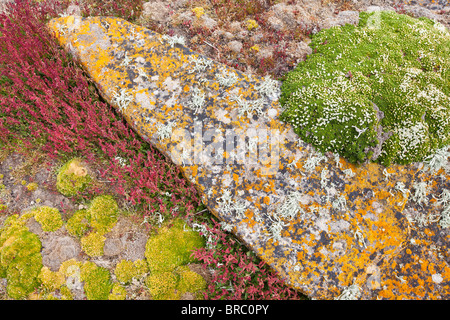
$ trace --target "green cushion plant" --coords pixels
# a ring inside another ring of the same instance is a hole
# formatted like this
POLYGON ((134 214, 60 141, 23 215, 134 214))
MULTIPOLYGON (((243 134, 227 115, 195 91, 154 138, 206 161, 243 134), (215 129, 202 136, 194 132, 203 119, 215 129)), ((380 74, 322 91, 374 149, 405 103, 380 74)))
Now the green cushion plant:
POLYGON ((313 145, 321 152, 336 152, 354 164, 372 160, 387 166, 393 163, 404 164, 421 161, 438 149, 450 144, 450 33, 440 24, 426 18, 417 19, 390 11, 369 13, 361 12, 358 26, 348 25, 323 30, 313 36, 311 46, 314 53, 285 76, 280 102, 284 109, 280 120, 290 123, 301 139, 313 145))

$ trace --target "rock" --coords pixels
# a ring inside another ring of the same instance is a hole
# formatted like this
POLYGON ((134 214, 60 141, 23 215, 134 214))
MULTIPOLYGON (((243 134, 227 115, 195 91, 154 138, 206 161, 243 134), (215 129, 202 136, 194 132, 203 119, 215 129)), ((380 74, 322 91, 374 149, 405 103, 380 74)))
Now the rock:
POLYGON ((74 239, 72 237, 63 235, 59 232, 52 232, 45 236, 41 236, 42 248, 42 259, 43 265, 48 267, 51 271, 58 271, 62 262, 69 260, 73 258, 77 258, 81 252, 81 248, 79 243, 74 239))
POLYGON ((72 4, 68 6, 66 10, 66 14, 69 15, 81 16, 81 10, 79 6, 74 4, 72 4))
MULTIPOLYGON (((160 35, 120 19, 109 17, 66 17, 51 20, 48 25, 55 33, 61 45, 73 51, 102 94, 140 135, 180 167, 185 177, 196 186, 203 202, 214 215, 231 226, 234 233, 290 285, 314 299, 354 298, 365 299, 450 299, 449 228, 441 226, 435 218, 441 214, 442 206, 433 205, 433 197, 438 198, 448 184, 449 174, 443 170, 436 174, 418 169, 417 165, 383 167, 371 162, 357 167, 331 154, 320 155, 309 145, 299 139, 292 127, 280 121, 277 116, 282 110, 277 100, 280 84, 255 76, 251 77, 219 63, 209 60, 181 45, 172 46, 160 35), (125 52, 131 57, 145 61, 145 72, 153 76, 139 85, 134 82, 133 59, 128 66, 122 64, 125 52), (420 205, 414 201, 414 183, 418 177, 430 186, 426 197, 431 202, 420 205), (152 109, 142 107, 135 98, 138 94, 156 102, 152 109), (127 103, 113 94, 119 89, 131 100, 127 103), (64 34, 57 32, 62 25, 70 30, 64 34), (107 33, 101 22, 109 22, 110 28, 107 33), (146 44, 136 44, 140 35, 146 44), (130 38, 132 29, 138 37, 130 38)), ((356 22, 355 12, 340 15, 342 21, 356 22)))
POLYGON ((142 17, 147 18, 149 18, 159 23, 163 23, 168 21, 170 18, 169 13, 170 9, 169 9, 167 4, 163 2, 156 1, 156 2, 151 1, 143 3, 142 17))
POLYGON ((202 26, 206 28, 207 29, 213 29, 217 27, 217 21, 216 21, 208 16, 209 15, 203 14, 200 19, 201 21, 202 26))
POLYGON ((240 53, 241 49, 242 51, 243 46, 242 42, 234 40, 235 41, 230 41, 227 46, 228 46, 229 50, 230 50, 236 53, 240 53))

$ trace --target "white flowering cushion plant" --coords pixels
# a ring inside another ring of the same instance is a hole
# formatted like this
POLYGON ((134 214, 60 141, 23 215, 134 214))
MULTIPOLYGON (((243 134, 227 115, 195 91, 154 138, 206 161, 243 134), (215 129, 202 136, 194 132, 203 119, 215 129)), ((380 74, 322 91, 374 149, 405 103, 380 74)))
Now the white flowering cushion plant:
POLYGON ((425 18, 418 19, 388 11, 384 12, 361 13, 358 26, 348 25, 322 30, 313 37, 311 46, 315 52, 284 77, 280 102, 284 109, 280 120, 290 123, 298 135, 305 141, 312 144, 321 152, 331 151, 341 155, 351 162, 375 161, 389 167, 390 163, 406 164, 422 160, 438 149, 450 143, 450 34, 447 29, 438 23, 425 18))

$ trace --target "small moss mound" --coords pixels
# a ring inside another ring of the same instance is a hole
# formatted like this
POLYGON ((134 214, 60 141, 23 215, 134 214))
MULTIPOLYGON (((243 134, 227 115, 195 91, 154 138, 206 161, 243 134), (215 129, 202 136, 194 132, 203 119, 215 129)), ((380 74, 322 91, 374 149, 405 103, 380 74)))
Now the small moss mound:
POLYGON ((17 214, 7 218, 4 223, 3 227, 0 231, 0 278, 7 278, 7 294, 14 299, 23 299, 33 292, 40 282, 38 278, 42 265, 42 257, 40 253, 41 247, 41 243, 37 235, 31 233, 25 225, 26 221, 30 215, 26 215, 19 218, 17 214))
POLYGON ((91 176, 88 173, 87 169, 81 165, 81 160, 77 158, 71 160, 62 166, 58 172, 56 186, 58 191, 62 194, 66 196, 71 197, 84 190, 92 180, 91 176))
POLYGON ((88 209, 87 216, 92 227, 95 228, 98 233, 103 234, 109 232, 113 228, 117 221, 118 212, 119 212, 117 203, 112 196, 108 195, 96 196, 93 200, 92 200, 88 209))
POLYGON ((35 208, 32 212, 36 221, 40 223, 43 231, 49 232, 53 232, 62 227, 63 223, 60 213, 58 209, 45 206, 35 208))
POLYGON ((105 243, 106 238, 101 234, 97 232, 92 232, 88 234, 88 235, 81 238, 81 246, 84 252, 91 257, 97 257, 103 255, 104 241, 105 243))
POLYGON ((321 152, 333 151, 353 163, 375 161, 389 167, 391 163, 406 164, 419 161, 450 143, 450 33, 440 24, 425 18, 417 19, 390 11, 384 12, 360 13, 359 26, 347 25, 323 30, 313 37, 311 47, 315 52, 287 75, 282 87, 280 102, 284 109, 280 119, 293 125, 294 130, 304 141, 312 144, 321 152))
POLYGON ((193 250, 204 246, 204 240, 199 234, 188 227, 182 219, 177 219, 173 221, 172 226, 167 225, 159 229, 157 234, 150 237, 147 241, 145 255, 151 272, 173 271, 176 267, 195 261, 191 256, 193 250))
POLYGON ((84 281, 84 288, 87 299, 92 300, 108 300, 111 291, 113 287, 109 271, 102 267, 97 266, 94 262, 85 262, 81 268, 81 280, 84 281))
POLYGON ((124 300, 126 299, 126 295, 127 293, 125 288, 119 284, 114 282, 111 293, 109 295, 109 300, 124 300))
POLYGON ((133 278, 137 278, 142 276, 149 271, 148 270, 147 262, 143 260, 130 261, 128 260, 122 260, 116 265, 115 272, 116 280, 123 284, 129 284, 133 278))
POLYGON ((88 211, 84 209, 75 212, 68 220, 65 226, 67 231, 72 235, 76 237, 82 237, 90 228, 88 211))

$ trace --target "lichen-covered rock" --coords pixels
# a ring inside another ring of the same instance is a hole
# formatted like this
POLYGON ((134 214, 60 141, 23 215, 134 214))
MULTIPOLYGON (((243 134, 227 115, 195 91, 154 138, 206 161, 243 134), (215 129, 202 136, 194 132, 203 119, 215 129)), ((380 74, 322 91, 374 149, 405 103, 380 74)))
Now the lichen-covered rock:
MULTIPOLYGON (((317 299, 349 298, 370 299, 448 299, 450 290, 450 268, 448 263, 450 198, 450 192, 447 148, 420 163, 386 168, 373 163, 356 166, 335 154, 320 154, 297 136, 291 126, 280 121, 279 83, 269 78, 250 77, 195 53, 182 45, 182 39, 165 37, 120 19, 105 17, 85 18, 71 16, 51 20, 48 25, 62 45, 76 57, 96 83, 101 93, 125 118, 141 136, 178 164, 186 177, 197 187, 205 205, 222 220, 224 228, 232 231, 285 279, 286 283, 317 299)), ((147 259, 151 269, 159 260, 147 259)))

